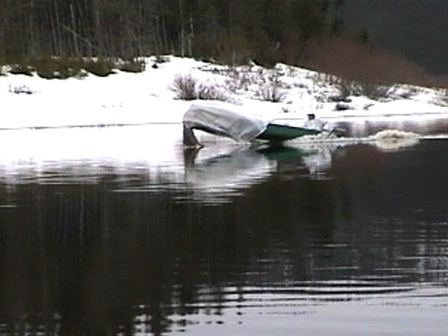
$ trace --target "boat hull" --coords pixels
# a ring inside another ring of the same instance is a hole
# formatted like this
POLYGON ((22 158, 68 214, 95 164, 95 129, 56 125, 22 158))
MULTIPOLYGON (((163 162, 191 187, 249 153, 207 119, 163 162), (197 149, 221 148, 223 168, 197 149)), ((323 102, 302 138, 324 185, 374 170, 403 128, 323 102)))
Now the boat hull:
POLYGON ((319 134, 322 131, 317 130, 304 128, 300 127, 295 127, 286 125, 272 124, 268 124, 266 130, 257 136, 256 139, 261 140, 265 140, 269 141, 280 142, 294 139, 299 137, 319 134))

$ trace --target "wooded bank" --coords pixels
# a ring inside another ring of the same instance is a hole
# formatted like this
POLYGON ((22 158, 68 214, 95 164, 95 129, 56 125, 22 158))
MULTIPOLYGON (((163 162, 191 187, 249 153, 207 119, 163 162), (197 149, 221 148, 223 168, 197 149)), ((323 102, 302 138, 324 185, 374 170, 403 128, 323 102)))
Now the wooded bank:
POLYGON ((280 61, 295 64, 301 59, 307 41, 323 34, 339 34, 341 27, 340 22, 332 14, 335 8, 344 4, 341 0, 147 0, 0 0, 0 60, 6 61, 49 56, 80 57, 87 56, 132 58, 145 55, 170 54, 217 59, 223 62, 237 64, 251 59, 266 64, 280 61))

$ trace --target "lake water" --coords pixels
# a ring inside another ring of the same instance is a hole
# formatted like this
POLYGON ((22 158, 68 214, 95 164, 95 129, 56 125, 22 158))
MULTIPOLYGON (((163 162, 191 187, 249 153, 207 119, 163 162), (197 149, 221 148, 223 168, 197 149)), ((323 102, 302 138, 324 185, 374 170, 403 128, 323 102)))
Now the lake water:
POLYGON ((369 143, 330 143, 294 144, 287 148, 257 149, 225 144, 213 144, 196 152, 182 150, 178 144, 158 152, 159 143, 139 143, 141 156, 138 160, 121 148, 115 148, 125 159, 102 157, 95 152, 89 157, 47 154, 39 159, 23 159, 23 153, 0 165, 0 335, 351 335, 448 335, 448 140, 426 139, 400 148, 369 143))

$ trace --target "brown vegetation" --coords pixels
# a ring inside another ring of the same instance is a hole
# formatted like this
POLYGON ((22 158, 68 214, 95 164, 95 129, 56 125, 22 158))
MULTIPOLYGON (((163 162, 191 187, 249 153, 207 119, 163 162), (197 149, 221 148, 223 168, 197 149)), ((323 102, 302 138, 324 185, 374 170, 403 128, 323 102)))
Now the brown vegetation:
POLYGON ((431 87, 448 88, 448 78, 432 76, 419 66, 397 55, 381 50, 375 48, 369 45, 355 42, 340 38, 328 38, 316 40, 307 47, 306 52, 307 60, 306 65, 311 68, 343 79, 360 83, 383 85, 391 85, 396 83, 409 84, 431 87))
POLYGON ((9 65, 9 72, 13 74, 22 74, 31 76, 35 73, 40 77, 48 79, 64 79, 72 77, 83 77, 89 73, 99 76, 104 77, 114 73, 118 70, 129 72, 140 72, 144 71, 146 64, 144 60, 135 59, 129 60, 116 60, 105 58, 98 59, 92 58, 48 57, 40 57, 42 58, 26 59, 9 65))

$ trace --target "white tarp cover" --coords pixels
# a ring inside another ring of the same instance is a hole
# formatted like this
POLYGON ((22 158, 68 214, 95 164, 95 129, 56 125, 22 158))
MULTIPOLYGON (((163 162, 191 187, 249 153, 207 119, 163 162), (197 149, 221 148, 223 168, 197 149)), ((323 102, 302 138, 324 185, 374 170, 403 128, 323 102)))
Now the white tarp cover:
POLYGON ((183 118, 184 126, 190 129, 198 129, 219 135, 230 137, 236 140, 245 141, 250 141, 266 130, 269 121, 258 118, 242 111, 241 107, 228 103, 216 101, 195 101, 186 112, 183 118))

